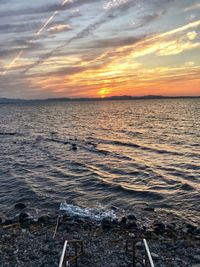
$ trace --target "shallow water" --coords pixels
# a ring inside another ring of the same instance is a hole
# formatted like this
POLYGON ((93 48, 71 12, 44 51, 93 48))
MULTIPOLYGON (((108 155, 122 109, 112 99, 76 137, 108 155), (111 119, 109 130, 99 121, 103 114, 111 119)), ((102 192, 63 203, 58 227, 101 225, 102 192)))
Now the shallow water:
POLYGON ((49 103, 36 103, 0 105, 0 205, 1 213, 12 211, 15 202, 23 202, 36 212, 52 210, 58 208, 60 203, 66 200, 70 204, 91 208, 116 206, 122 209, 130 209, 146 203, 178 213, 184 216, 199 217, 200 183, 200 99, 175 99, 173 100, 149 100, 127 101, 49 103), (77 143, 77 151, 72 150, 72 143, 77 143))

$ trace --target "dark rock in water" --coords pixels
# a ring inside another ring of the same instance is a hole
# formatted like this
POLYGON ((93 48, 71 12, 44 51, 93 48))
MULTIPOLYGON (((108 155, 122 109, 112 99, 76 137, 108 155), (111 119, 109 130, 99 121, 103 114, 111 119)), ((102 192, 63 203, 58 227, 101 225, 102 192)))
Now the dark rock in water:
POLYGON ((147 239, 151 239, 152 238, 154 234, 153 231, 149 230, 147 230, 145 234, 145 236, 147 239))
POLYGON ((115 206, 112 206, 111 209, 115 211, 119 209, 115 206))
POLYGON ((200 236, 200 228, 197 228, 194 232, 195 235, 200 236))
POLYGON ((77 150, 77 145, 76 144, 72 144, 72 150, 77 150))
POLYGON ((3 225, 9 225, 13 224, 13 221, 10 219, 6 219, 3 223, 3 225))
POLYGON ((187 231, 189 234, 195 234, 195 232, 197 229, 197 227, 193 225, 189 224, 186 225, 187 231))
POLYGON ((127 219, 130 220, 137 220, 136 216, 133 214, 129 214, 128 216, 127 214, 127 219))
POLYGON ((128 222, 127 225, 128 230, 129 229, 133 229, 137 230, 138 228, 138 226, 136 222, 134 221, 130 222, 128 222))
POLYGON ((166 228, 167 228, 171 230, 176 230, 176 223, 171 223, 167 225, 166 224, 166 228))
POLYGON ((103 218, 101 222, 101 226, 103 230, 108 230, 112 228, 113 226, 112 221, 108 220, 110 219, 104 218, 103 218))
POLYGON ((0 216, 0 225, 2 222, 2 218, 0 216))
POLYGON ((19 210, 24 209, 26 208, 26 205, 23 203, 18 203, 16 204, 15 204, 14 208, 17 209, 21 209, 19 210))
POLYGON ((154 223, 154 230, 155 234, 161 234, 165 233, 166 229, 165 224, 160 222, 156 223, 154 223))
POLYGON ((190 185, 186 183, 181 185, 181 189, 187 191, 191 191, 195 189, 190 185))
POLYGON ((155 211, 155 208, 151 207, 147 207, 143 209, 146 211, 153 212, 155 211))
POLYGON ((31 218, 24 218, 24 219, 20 221, 20 224, 21 228, 27 228, 31 225, 35 223, 34 222, 31 218))
POLYGON ((126 217, 122 217, 121 221, 120 222, 121 225, 124 226, 126 225, 127 219, 126 217))
POLYGON ((26 220, 29 216, 27 213, 20 213, 19 218, 19 222, 22 222, 26 220))
POLYGON ((112 222, 113 226, 118 226, 119 222, 117 219, 114 219, 112 222))
POLYGON ((38 218, 38 223, 45 224, 47 224, 51 222, 51 217, 47 215, 44 215, 38 218))

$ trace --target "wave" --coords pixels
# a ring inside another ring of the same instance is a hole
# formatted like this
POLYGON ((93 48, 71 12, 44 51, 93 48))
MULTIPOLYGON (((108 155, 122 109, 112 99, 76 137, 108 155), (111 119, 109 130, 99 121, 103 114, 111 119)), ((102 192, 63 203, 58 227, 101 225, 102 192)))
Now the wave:
POLYGON ((19 134, 15 132, 0 132, 0 136, 14 136, 19 134))
POLYGON ((88 218, 95 221, 99 222, 103 219, 106 218, 115 219, 116 217, 116 215, 114 211, 109 209, 101 208, 97 209, 93 208, 87 208, 76 206, 72 204, 69 204, 66 202, 60 204, 60 211, 63 211, 69 215, 75 217, 73 216, 77 216, 83 218, 88 218))

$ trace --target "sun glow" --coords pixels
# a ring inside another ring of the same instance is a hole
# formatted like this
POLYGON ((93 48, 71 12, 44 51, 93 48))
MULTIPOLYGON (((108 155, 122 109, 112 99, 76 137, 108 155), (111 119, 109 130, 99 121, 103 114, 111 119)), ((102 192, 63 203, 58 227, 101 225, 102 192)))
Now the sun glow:
POLYGON ((98 95, 102 98, 103 98, 107 97, 110 93, 110 90, 107 88, 102 88, 99 92, 98 90, 98 95))

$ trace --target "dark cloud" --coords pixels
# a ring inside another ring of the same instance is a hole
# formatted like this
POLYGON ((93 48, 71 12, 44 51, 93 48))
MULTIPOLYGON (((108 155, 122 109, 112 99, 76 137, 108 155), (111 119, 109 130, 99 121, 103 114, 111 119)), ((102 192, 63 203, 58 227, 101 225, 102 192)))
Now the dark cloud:
POLYGON ((17 23, 7 24, 1 24, 0 27, 0 33, 3 34, 12 33, 16 33, 29 32, 35 29, 36 28, 40 27, 40 23, 38 22, 30 22, 32 23, 27 22, 29 23, 15 24, 17 23))
POLYGON ((104 48, 120 47, 123 46, 132 45, 138 42, 139 42, 145 38, 146 38, 146 34, 145 36, 139 37, 130 36, 128 37, 116 37, 101 39, 99 39, 93 42, 89 45, 89 48, 97 48, 95 49, 104 48))

